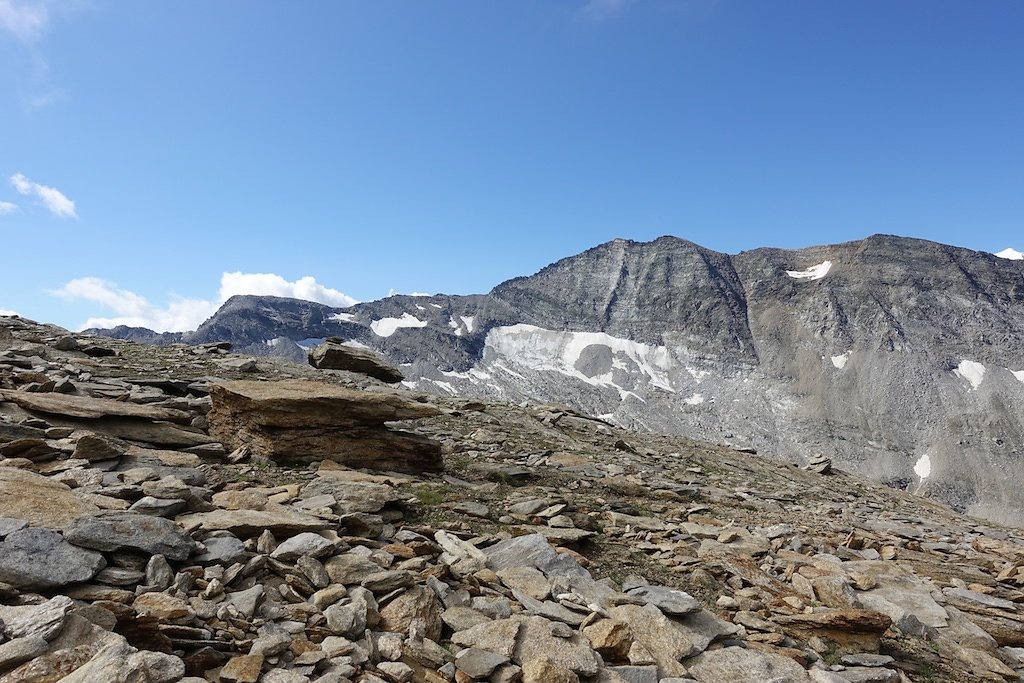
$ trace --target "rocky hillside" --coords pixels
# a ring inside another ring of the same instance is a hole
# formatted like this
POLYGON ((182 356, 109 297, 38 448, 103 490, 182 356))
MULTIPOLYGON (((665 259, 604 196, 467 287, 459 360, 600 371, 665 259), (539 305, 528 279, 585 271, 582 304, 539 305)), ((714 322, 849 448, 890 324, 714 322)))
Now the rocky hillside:
POLYGON ((1024 673, 1024 532, 960 515, 945 505, 864 479, 818 457, 807 469, 739 450, 651 432, 634 432, 560 405, 467 399, 390 386, 356 373, 319 370, 282 359, 238 357, 219 344, 156 346, 84 337, 14 318, 0 318, 0 682, 303 683, 504 682, 508 683, 935 682, 1015 681, 1024 673))
MULTIPOLYGON (((941 500, 971 514, 1009 523, 1024 524, 1024 267, 1024 262, 920 240, 877 235, 861 241, 799 250, 757 249, 731 257, 670 236, 646 244, 616 240, 553 264, 534 275, 502 283, 485 296, 392 297, 343 309, 271 297, 236 297, 186 339, 194 344, 226 340, 247 353, 280 355, 301 361, 307 348, 332 335, 376 351, 401 367, 411 386, 433 392, 513 401, 536 400, 562 403, 630 429, 680 434, 716 443, 748 447, 784 460, 805 460, 822 452, 851 470, 887 484, 941 500)), ((117 336, 147 339, 136 329, 117 336)))

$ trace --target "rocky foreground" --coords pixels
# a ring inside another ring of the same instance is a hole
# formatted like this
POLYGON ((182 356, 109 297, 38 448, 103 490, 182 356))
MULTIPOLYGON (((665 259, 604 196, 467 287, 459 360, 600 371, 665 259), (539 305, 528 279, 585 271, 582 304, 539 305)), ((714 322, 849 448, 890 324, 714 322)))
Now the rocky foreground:
POLYGON ((628 432, 558 406, 505 404, 416 394, 355 373, 231 355, 222 345, 155 347, 75 335, 18 319, 0 317, 0 682, 303 683, 446 681, 634 683, 970 681, 1019 680, 1024 668, 1024 533, 959 515, 947 507, 849 475, 818 458, 806 469, 676 437, 628 432))

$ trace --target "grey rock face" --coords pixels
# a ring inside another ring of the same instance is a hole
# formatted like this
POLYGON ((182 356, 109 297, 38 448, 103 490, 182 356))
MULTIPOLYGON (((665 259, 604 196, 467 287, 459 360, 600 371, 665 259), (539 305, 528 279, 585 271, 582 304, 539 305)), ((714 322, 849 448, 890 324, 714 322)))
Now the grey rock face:
POLYGON ((267 343, 281 337, 307 346, 333 335, 363 345, 400 367, 408 386, 437 393, 562 403, 628 428, 664 431, 755 450, 802 464, 819 455, 837 469, 854 471, 897 487, 945 501, 961 511, 1013 524, 1024 523, 1020 453, 1024 451, 1024 262, 925 241, 880 235, 854 242, 796 250, 758 249, 730 256, 669 236, 644 244, 617 239, 498 286, 485 296, 392 297, 343 309, 271 297, 236 297, 187 339, 196 343, 225 339, 241 347, 260 346, 263 353, 286 353, 287 345, 267 343))

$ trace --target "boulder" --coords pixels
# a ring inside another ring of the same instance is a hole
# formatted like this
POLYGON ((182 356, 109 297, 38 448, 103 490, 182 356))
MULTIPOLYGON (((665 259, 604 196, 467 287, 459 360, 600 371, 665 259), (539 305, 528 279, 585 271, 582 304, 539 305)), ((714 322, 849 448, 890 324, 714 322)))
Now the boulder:
POLYGON ((186 534, 172 521, 159 517, 131 512, 105 511, 92 516, 77 519, 65 530, 65 539, 76 545, 102 551, 114 551, 127 548, 144 552, 150 555, 162 555, 171 560, 182 561, 188 558, 195 546, 194 540, 186 534))
POLYGON ((442 466, 440 443, 418 435, 386 428, 386 422, 435 416, 441 413, 435 406, 408 400, 395 394, 361 391, 307 380, 282 380, 273 382, 245 381, 227 382, 211 386, 213 406, 207 417, 212 435, 232 449, 247 445, 252 453, 269 459, 286 461, 333 460, 348 466, 416 473, 440 470, 442 466))
POLYGON ((9 534, 0 544, 0 581, 22 588, 53 588, 90 580, 107 565, 101 553, 68 544, 61 535, 47 529, 27 528, 9 534))
POLYGON ((309 352, 308 357, 309 364, 319 369, 332 369, 343 370, 366 375, 387 383, 400 383, 404 378, 403 374, 396 368, 382 360, 370 351, 348 346, 335 339, 329 339, 309 352))

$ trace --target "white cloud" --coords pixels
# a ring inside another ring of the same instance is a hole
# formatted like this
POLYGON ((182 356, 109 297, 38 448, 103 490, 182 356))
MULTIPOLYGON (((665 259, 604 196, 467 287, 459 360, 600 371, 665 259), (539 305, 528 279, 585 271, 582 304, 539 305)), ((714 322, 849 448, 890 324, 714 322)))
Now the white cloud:
POLYGON ((1024 253, 1023 253, 1012 248, 1007 248, 1002 251, 995 254, 995 256, 1006 259, 1011 260, 1024 260, 1024 253))
POLYGON ((26 42, 30 42, 41 36, 48 28, 50 17, 47 3, 38 1, 26 0, 0 0, 0 29, 8 32, 26 42))
POLYGON ((10 177, 11 184, 17 192, 23 195, 32 196, 39 200, 54 216, 63 217, 77 218, 75 203, 55 188, 39 184, 29 179, 20 172, 10 177))
POLYGON ((9 202, 0 201, 0 216, 10 214, 16 212, 19 208, 17 204, 9 202))
POLYGON ((584 6, 580 9, 580 16, 591 21, 603 21, 615 15, 625 11, 632 4, 634 0, 588 0, 584 6))
POLYGON ((80 328, 109 328, 121 325, 149 328, 158 332, 194 330, 207 319, 230 297, 236 295, 268 295, 304 299, 338 307, 346 307, 358 302, 343 293, 320 284, 310 275, 292 282, 276 274, 258 273, 225 272, 221 276, 218 300, 190 299, 176 296, 166 307, 155 305, 140 295, 99 278, 85 277, 72 280, 50 293, 63 299, 89 301, 111 310, 117 315, 110 317, 91 317, 80 328))
POLYGON ((0 309, 0 316, 15 316, 19 315, 18 313, 12 310, 6 309, 0 309))
POLYGON ((234 295, 245 294, 286 297, 313 301, 336 307, 347 307, 357 303, 357 300, 339 291, 320 284, 311 276, 305 276, 293 282, 287 280, 279 275, 268 273, 250 273, 232 272, 221 275, 220 298, 222 302, 234 295))

